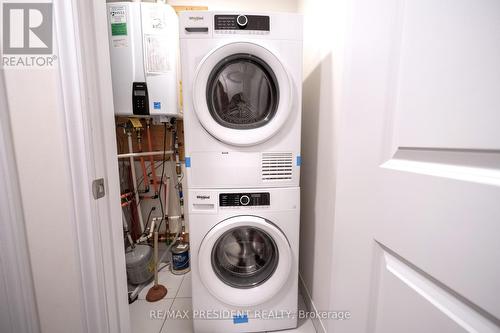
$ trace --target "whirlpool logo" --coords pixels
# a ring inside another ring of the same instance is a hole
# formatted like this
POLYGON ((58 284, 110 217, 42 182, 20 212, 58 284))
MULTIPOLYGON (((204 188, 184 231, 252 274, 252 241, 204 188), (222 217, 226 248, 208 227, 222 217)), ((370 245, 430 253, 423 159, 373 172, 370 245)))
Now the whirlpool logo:
POLYGON ((191 16, 190 15, 189 20, 197 22, 197 21, 201 21, 204 20, 204 17, 200 16, 191 16))
POLYGON ((210 196, 208 195, 197 195, 196 198, 202 200, 209 200, 210 198, 210 196))
POLYGON ((3 44, 2 65, 5 67, 51 67, 57 58, 53 53, 53 3, 33 3, 17 2, 15 3, 3 3, 3 13, 2 17, 3 25, 3 44))

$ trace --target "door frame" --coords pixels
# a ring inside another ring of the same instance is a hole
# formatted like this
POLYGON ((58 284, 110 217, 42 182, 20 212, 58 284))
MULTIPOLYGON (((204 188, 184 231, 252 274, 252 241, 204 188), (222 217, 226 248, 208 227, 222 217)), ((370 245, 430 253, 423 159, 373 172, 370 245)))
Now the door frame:
POLYGON ((104 332, 130 332, 130 322, 128 305, 124 247, 122 239, 122 229, 119 182, 111 74, 107 34, 101 32, 107 30, 106 2, 98 0, 85 1, 71 0, 54 1, 55 43, 57 45, 60 89, 59 106, 64 117, 66 132, 66 158, 70 168, 72 197, 75 232, 77 236, 78 262, 80 268, 82 303, 84 314, 83 330, 90 333, 104 332), (92 181, 100 178, 105 180, 105 197, 95 200, 92 194, 92 181))

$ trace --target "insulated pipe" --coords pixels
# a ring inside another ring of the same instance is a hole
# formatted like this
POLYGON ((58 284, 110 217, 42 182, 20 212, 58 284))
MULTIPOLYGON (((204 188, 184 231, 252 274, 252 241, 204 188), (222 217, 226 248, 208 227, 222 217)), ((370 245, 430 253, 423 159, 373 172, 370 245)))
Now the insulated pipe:
MULTIPOLYGON (((136 153, 131 152, 129 153, 116 155, 118 156, 118 159, 134 157, 149 156, 163 155, 164 153, 163 151, 156 151, 152 152, 146 152, 136 153)), ((171 151, 165 151, 165 156, 166 155, 171 155, 175 152, 171 151)))
MULTIPOLYGON (((149 158, 152 171, 153 185, 154 190, 155 194, 161 195, 158 192, 159 189, 158 186, 157 178, 155 165, 154 163, 154 159, 153 155, 149 155, 149 158)), ((150 121, 148 118, 146 121, 146 134, 148 147, 149 151, 152 151, 152 144, 150 126, 150 121)))
MULTIPOLYGON (((140 205, 140 201, 137 183, 136 173, 135 166, 134 157, 130 155, 130 164, 132 176, 133 188, 135 195, 135 200, 138 213, 138 216, 141 229, 141 235, 144 231, 144 224, 142 215, 142 211, 140 205)), ((129 155, 133 154, 132 135, 131 131, 127 131, 128 146, 129 150, 129 155)))

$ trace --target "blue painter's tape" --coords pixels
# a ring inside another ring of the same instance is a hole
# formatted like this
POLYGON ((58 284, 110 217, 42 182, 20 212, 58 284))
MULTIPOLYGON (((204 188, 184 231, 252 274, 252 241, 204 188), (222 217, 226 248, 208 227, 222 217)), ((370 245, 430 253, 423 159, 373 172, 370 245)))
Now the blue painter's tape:
POLYGON ((296 162, 297 166, 301 166, 302 162, 301 156, 299 154, 296 158, 296 162))
POLYGON ((185 157, 185 167, 187 168, 191 167, 191 158, 189 157, 185 157))
POLYGON ((245 313, 245 315, 234 315, 233 318, 233 324, 237 324, 248 323, 248 317, 245 313))
POLYGON ((153 105, 154 109, 158 109, 157 110, 161 109, 161 102, 153 102, 153 105))

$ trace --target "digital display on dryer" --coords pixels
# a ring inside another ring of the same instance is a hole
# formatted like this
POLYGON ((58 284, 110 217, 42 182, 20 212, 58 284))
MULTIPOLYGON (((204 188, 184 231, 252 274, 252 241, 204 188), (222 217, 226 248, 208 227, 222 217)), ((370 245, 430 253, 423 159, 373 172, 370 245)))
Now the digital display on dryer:
POLYGON ((228 207, 251 206, 270 206, 270 192, 262 192, 260 193, 223 193, 219 194, 219 205, 222 207, 228 207))

